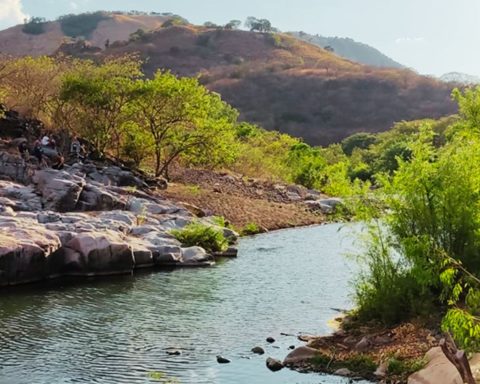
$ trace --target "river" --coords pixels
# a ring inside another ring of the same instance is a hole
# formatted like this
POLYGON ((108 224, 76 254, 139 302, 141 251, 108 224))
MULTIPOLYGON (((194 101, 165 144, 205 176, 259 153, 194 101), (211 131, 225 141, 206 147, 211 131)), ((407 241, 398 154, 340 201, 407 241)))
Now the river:
POLYGON ((353 226, 331 225, 279 231, 240 240, 238 259, 220 261, 214 268, 146 273, 113 278, 59 283, 5 290, 0 293, 0 384, 115 383, 152 383, 156 382, 191 383, 236 383, 255 384, 284 383, 319 384, 347 383, 346 379, 332 376, 298 373, 287 369, 274 373, 265 368, 266 356, 282 359, 288 354, 288 346, 303 344, 294 337, 280 334, 324 334, 330 332, 326 322, 339 314, 333 308, 350 308, 350 281, 356 269, 355 263, 344 256, 357 247, 353 226), (262 356, 252 355, 250 348, 261 345, 267 352, 262 356), (231 360, 231 364, 217 364, 215 355, 221 355, 231 360), (269 335, 277 341, 269 345, 265 340, 269 335), (179 350, 182 355, 168 355, 171 350, 179 350))

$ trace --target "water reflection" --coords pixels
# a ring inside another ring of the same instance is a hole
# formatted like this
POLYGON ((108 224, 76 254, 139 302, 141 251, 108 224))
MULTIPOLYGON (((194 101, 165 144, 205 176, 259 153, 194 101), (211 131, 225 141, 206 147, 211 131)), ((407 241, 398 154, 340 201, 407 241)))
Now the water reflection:
POLYGON ((332 308, 346 308, 351 305, 348 298, 348 281, 356 269, 342 255, 353 247, 350 227, 338 232, 339 225, 326 226, 276 232, 242 240, 238 260, 229 260, 209 269, 148 273, 105 280, 62 282, 60 286, 35 286, 24 289, 2 291, 0 298, 0 383, 28 384, 33 383, 153 383, 152 372, 162 372, 185 383, 344 383, 343 379, 327 376, 301 374, 288 370, 272 373, 265 368, 265 356, 283 358, 288 352, 288 346, 299 343, 294 335, 300 332, 321 334, 329 331, 326 322, 338 313, 332 308), (258 345, 264 347, 268 353, 264 356, 251 355, 250 349, 258 345), (215 355, 222 355, 232 360, 231 364, 217 365, 215 355), (268 335, 278 340, 272 346, 264 341, 268 335), (171 348, 182 352, 178 356, 166 354, 171 348))

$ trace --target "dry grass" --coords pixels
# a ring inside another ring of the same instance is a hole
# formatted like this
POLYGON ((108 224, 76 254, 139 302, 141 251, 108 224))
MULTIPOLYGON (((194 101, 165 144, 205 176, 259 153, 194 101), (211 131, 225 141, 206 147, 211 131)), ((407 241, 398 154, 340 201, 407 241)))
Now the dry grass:
POLYGON ((254 223, 268 230, 272 230, 297 226, 303 226, 321 223, 325 219, 320 215, 307 211, 305 205, 298 203, 289 203, 291 204, 273 202, 266 199, 235 195, 230 193, 219 193, 214 191, 214 188, 202 187, 180 184, 170 184, 168 189, 161 194, 172 200, 179 202, 185 202, 202 208, 212 214, 225 217, 229 222, 237 228, 241 228, 250 223, 254 223))

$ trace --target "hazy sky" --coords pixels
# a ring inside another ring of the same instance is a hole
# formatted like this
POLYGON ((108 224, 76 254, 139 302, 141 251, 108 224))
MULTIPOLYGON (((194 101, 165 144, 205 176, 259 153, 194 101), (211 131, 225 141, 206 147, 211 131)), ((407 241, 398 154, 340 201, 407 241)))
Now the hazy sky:
POLYGON ((26 15, 40 16, 51 19, 63 14, 97 10, 137 10, 178 13, 197 25, 209 20, 220 24, 232 19, 244 20, 248 16, 270 19, 273 25, 283 31, 302 30, 309 33, 331 36, 351 37, 356 40, 372 45, 400 63, 412 67, 422 73, 440 75, 446 72, 458 71, 480 76, 480 34, 478 28, 480 21, 480 0, 215 0, 0 0, 0 28, 4 28, 22 21, 26 15))

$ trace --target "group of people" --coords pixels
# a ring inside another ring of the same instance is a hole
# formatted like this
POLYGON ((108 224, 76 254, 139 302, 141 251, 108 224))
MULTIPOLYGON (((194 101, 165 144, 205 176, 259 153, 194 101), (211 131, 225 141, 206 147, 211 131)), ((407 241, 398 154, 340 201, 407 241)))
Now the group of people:
MULTIPOLYGON (((65 161, 64 157, 58 149, 57 144, 52 134, 47 132, 34 142, 31 154, 36 158, 40 167, 50 166, 55 169, 62 169, 65 161)), ((71 142, 69 157, 75 162, 81 162, 85 160, 85 150, 76 135, 71 142)), ((18 149, 24 162, 28 162, 30 159, 30 149, 26 139, 20 142, 18 149)))

